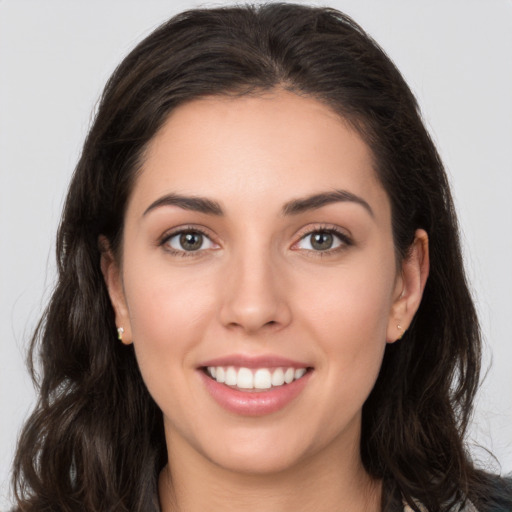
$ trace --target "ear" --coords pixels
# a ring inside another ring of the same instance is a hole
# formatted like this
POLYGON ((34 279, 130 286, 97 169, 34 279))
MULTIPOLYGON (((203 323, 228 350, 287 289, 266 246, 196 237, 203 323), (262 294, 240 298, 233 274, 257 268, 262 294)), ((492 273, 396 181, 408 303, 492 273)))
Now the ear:
POLYGON ((120 338, 123 344, 128 345, 132 343, 132 333, 127 304, 126 303, 120 267, 110 248, 109 243, 105 236, 100 236, 98 241, 101 253, 101 258, 100 263, 103 276, 115 314, 115 322, 118 329, 123 328, 122 335, 120 338))
POLYGON ((386 339, 388 343, 392 343, 401 338, 410 325, 416 312, 419 307, 429 272, 429 262, 428 235, 422 228, 415 231, 415 237, 407 255, 402 262, 401 271, 398 277, 394 292, 394 299, 390 314, 387 331, 387 335, 386 339))

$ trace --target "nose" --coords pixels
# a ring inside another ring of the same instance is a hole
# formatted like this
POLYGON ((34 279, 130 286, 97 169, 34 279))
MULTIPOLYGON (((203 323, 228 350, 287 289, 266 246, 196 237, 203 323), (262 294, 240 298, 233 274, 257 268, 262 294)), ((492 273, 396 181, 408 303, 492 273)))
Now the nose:
POLYGON ((263 330, 275 331, 287 326, 291 321, 291 312, 287 298, 287 290, 282 273, 268 251, 246 251, 245 254, 239 254, 232 259, 227 270, 227 275, 222 284, 223 292, 223 300, 220 311, 220 321, 226 327, 232 329, 239 329, 249 334, 257 333, 263 330))

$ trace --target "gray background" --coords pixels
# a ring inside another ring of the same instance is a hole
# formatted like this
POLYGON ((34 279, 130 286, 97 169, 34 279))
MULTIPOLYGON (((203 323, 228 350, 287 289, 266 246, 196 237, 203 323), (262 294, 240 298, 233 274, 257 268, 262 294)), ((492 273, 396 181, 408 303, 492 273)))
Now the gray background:
MULTIPOLYGON (((7 509, 7 480, 17 434, 33 402, 34 393, 23 363, 25 347, 50 292, 54 279, 54 237, 66 188, 102 88, 113 68, 137 42, 171 14, 200 3, 190 1, 124 0, 114 1, 0 0, 0 411, 0 510, 7 509)), ((486 343, 485 368, 492 364, 479 395, 470 441, 480 443, 494 452, 506 473, 512 471, 512 54, 512 2, 508 0, 373 0, 333 0, 325 2, 352 15, 387 51, 417 95, 428 126, 447 165, 460 217, 466 261, 477 302, 486 343)), ((484 450, 473 447, 473 454, 484 464, 492 463, 484 450)), ((201 5, 225 5, 220 2, 201 5)))

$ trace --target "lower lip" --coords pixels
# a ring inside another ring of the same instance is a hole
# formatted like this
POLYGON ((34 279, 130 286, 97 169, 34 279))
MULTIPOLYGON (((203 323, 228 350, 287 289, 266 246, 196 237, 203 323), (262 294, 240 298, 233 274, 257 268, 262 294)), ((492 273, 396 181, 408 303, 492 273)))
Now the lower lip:
POLYGON ((311 375, 312 371, 308 371, 303 377, 289 384, 285 384, 265 391, 241 391, 219 383, 205 374, 201 369, 199 372, 207 390, 214 400, 223 408, 235 414, 247 416, 261 416, 273 413, 282 409, 298 396, 302 391, 306 385, 311 375))

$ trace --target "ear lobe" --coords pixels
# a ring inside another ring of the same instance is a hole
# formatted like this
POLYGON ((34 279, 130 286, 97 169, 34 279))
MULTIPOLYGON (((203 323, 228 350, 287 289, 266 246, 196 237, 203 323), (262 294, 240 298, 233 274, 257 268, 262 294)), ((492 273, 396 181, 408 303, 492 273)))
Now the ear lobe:
POLYGON ((395 291, 395 297, 389 319, 387 333, 387 342, 392 343, 401 338, 411 323, 414 316, 420 305, 429 272, 429 260, 428 237, 427 233, 422 229, 418 229, 415 233, 415 237, 407 255, 402 262, 401 269, 401 274, 397 282, 397 288, 395 291))
POLYGON ((103 235, 99 239, 99 245, 101 252, 101 256, 100 265, 103 276, 109 295, 111 303, 115 313, 115 322, 118 329, 122 328, 122 332, 118 335, 124 345, 128 345, 132 343, 132 336, 127 304, 126 303, 121 275, 121 271, 119 265, 111 251, 108 241, 103 235))

